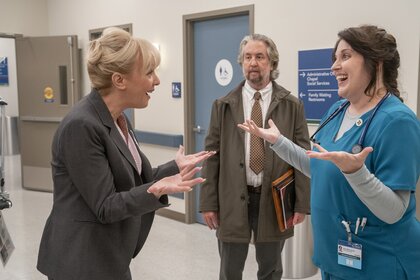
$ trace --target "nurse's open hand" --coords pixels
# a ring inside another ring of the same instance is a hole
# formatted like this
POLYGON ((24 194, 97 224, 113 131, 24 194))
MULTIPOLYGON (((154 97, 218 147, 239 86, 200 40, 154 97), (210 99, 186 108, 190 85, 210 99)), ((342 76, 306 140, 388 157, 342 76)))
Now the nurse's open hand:
POLYGON ((331 161, 333 163, 344 173, 350 174, 355 172, 359 170, 363 166, 366 159, 369 154, 373 151, 373 147, 367 147, 363 149, 360 153, 356 154, 352 154, 347 152, 339 151, 330 152, 328 151, 318 144, 313 144, 318 151, 311 150, 305 152, 310 158, 314 158, 318 159, 331 161))
POLYGON ((252 134, 262 138, 268 142, 272 144, 276 143, 276 142, 281 134, 279 130, 272 120, 273 119, 269 119, 268 124, 269 124, 269 128, 267 129, 261 128, 256 125, 254 121, 250 120, 246 120, 243 124, 238 124, 237 126, 242 129, 252 134))

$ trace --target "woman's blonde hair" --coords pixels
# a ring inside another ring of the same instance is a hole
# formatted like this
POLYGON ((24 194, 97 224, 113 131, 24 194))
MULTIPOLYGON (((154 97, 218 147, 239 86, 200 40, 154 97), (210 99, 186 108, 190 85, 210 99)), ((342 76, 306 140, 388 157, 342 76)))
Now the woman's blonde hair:
POLYGON ((160 55, 157 49, 147 40, 134 38, 127 32, 119 28, 111 27, 104 30, 101 37, 90 42, 87 60, 87 68, 93 89, 105 89, 111 87, 112 83, 112 74, 117 72, 123 74, 129 74, 133 69, 137 59, 141 59, 142 63, 142 71, 148 73, 154 70, 160 63, 160 55))
POLYGON ((153 71, 159 66, 161 61, 161 57, 159 51, 153 44, 148 41, 144 39, 135 39, 137 40, 140 47, 142 58, 142 71, 146 73, 149 73, 153 71))

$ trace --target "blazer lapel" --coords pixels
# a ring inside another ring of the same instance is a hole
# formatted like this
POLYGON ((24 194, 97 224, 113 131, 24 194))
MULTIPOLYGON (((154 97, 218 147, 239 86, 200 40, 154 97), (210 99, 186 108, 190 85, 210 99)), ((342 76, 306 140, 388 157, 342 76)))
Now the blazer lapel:
POLYGON ((140 151, 139 151, 142 162, 142 167, 141 178, 143 182, 148 182, 153 181, 153 171, 149 161, 145 155, 140 151))
POLYGON ((133 168, 137 169, 134 159, 127 145, 124 141, 117 127, 116 126, 108 109, 99 93, 95 89, 94 88, 89 96, 88 95, 89 100, 94 107, 98 114, 100 119, 104 126, 108 127, 110 136, 113 141, 127 161, 129 161, 133 168))
MULTIPOLYGON (((133 157, 129 149, 127 144, 124 141, 118 129, 114 123, 114 127, 110 127, 110 136, 120 151, 123 155, 130 163, 137 171, 137 168, 133 157)), ((129 137, 131 137, 131 135, 129 132, 129 137)))

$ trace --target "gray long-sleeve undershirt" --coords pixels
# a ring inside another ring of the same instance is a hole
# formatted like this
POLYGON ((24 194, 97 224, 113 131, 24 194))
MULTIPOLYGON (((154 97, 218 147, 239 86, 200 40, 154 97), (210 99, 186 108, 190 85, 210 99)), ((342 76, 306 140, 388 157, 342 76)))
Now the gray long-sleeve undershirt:
MULTIPOLYGON (((377 178, 364 165, 357 171, 350 174, 343 174, 354 191, 359 198, 368 208, 373 214, 386 223, 392 224, 400 220, 409 205, 410 195, 410 190, 393 190, 386 186, 377 178)), ((278 139, 276 143, 270 146, 278 156, 310 178, 310 160, 305 150, 288 139, 281 135, 278 139)))

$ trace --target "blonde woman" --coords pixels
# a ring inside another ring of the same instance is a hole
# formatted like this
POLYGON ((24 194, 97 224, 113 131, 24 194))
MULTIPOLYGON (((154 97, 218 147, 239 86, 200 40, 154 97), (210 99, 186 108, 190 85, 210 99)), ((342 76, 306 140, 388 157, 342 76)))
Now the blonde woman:
POLYGON ((160 63, 160 56, 157 50, 146 40, 132 38, 130 34, 118 28, 108 28, 104 32, 101 38, 91 42, 88 57, 87 67, 92 86, 92 92, 81 100, 63 120, 54 137, 52 145, 52 174, 54 182, 54 201, 52 210, 45 227, 40 246, 37 268, 50 279, 61 280, 71 279, 86 280, 98 279, 121 280, 131 279, 129 267, 131 259, 136 256, 142 247, 148 235, 157 209, 168 206, 167 194, 189 191, 196 184, 204 181, 202 177, 193 178, 200 169, 197 165, 213 153, 202 152, 186 156, 182 146, 177 153, 175 160, 153 169, 147 158, 140 150, 131 126, 123 112, 127 108, 146 108, 155 88, 160 82, 155 70, 160 63))

